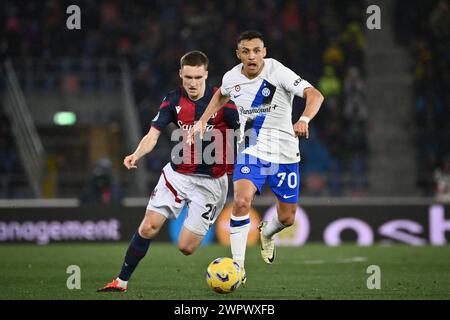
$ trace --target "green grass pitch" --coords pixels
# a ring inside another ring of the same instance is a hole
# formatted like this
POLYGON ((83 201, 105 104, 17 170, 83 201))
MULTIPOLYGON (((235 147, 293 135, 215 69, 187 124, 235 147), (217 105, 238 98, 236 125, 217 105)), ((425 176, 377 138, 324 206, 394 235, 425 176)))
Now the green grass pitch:
POLYGON ((206 266, 216 257, 230 256, 230 248, 217 245, 203 246, 190 256, 183 256, 173 244, 153 243, 148 254, 141 262, 129 284, 128 293, 97 293, 96 289, 115 278, 119 271, 127 243, 114 244, 53 244, 48 246, 26 245, 0 245, 0 278, 2 285, 0 300, 9 299, 192 299, 200 300, 229 299, 365 299, 450 299, 450 247, 415 247, 403 245, 362 247, 351 245, 328 247, 318 244, 311 244, 301 247, 281 247, 277 249, 277 261, 272 265, 266 265, 259 256, 259 247, 255 246, 247 249, 246 269, 248 278, 246 286, 228 295, 220 295, 207 288, 205 277, 206 266), (69 290, 65 284, 69 275, 65 271, 69 265, 78 265, 81 269, 81 290, 69 290), (370 274, 366 273, 368 265, 378 265, 381 270, 381 289, 368 289, 366 283, 370 274))

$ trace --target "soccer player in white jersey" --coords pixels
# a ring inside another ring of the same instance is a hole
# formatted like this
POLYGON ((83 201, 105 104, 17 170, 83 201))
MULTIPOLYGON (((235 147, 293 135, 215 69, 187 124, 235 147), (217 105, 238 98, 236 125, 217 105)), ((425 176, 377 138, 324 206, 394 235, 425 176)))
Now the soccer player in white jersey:
POLYGON ((299 164, 300 158, 298 137, 308 138, 308 123, 312 120, 319 110, 324 98, 320 92, 290 69, 274 59, 267 58, 263 37, 258 31, 249 30, 244 32, 238 37, 236 54, 241 63, 230 70, 223 77, 221 89, 216 92, 199 121, 191 130, 188 139, 190 143, 194 143, 194 136, 198 133, 202 139, 208 119, 231 99, 237 106, 241 123, 240 150, 237 156, 233 174, 234 188, 234 201, 230 224, 230 239, 233 258, 244 268, 244 264, 247 238, 250 226, 249 211, 255 195, 260 193, 266 181, 277 198, 277 213, 271 221, 264 221, 260 224, 261 256, 266 263, 271 264, 275 258, 274 235, 294 223, 299 190, 299 164), (306 98, 306 105, 303 114, 294 125, 291 119, 293 95, 306 98))

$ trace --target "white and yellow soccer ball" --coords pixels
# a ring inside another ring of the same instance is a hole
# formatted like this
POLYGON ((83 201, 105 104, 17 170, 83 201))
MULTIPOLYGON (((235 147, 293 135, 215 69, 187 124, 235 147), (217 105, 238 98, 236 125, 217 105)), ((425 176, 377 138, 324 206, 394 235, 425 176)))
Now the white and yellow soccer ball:
POLYGON ((236 290, 241 285, 242 277, 242 273, 239 264, 232 259, 226 257, 222 257, 214 260, 210 263, 207 269, 206 275, 206 279, 208 286, 216 292, 221 294, 230 293, 236 290))

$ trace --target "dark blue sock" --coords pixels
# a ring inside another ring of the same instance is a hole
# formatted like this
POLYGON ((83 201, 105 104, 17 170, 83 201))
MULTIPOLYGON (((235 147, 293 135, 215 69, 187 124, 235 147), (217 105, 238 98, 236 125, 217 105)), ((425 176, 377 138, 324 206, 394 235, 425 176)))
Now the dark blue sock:
POLYGON ((151 239, 146 239, 141 237, 137 231, 133 236, 131 240, 127 251, 125 257, 123 265, 120 273, 118 277, 124 281, 128 281, 141 259, 145 256, 150 244, 151 239))

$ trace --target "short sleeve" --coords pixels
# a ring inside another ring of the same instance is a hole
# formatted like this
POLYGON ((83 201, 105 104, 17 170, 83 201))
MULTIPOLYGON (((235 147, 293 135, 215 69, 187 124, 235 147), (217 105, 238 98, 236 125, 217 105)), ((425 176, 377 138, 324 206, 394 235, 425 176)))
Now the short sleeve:
POLYGON ((290 69, 282 65, 277 69, 277 77, 280 84, 289 92, 293 94, 303 98, 304 90, 313 86, 309 82, 303 79, 298 75, 290 69))
POLYGON ((162 130, 170 123, 175 121, 174 120, 171 103, 170 102, 166 96, 162 102, 159 108, 159 112, 158 113, 153 119, 151 123, 151 126, 161 131, 162 130))
POLYGON ((233 88, 233 85, 232 85, 230 80, 231 76, 231 70, 226 73, 225 74, 222 79, 222 84, 220 88, 221 94, 224 96, 230 96, 231 92, 233 88))
POLYGON ((220 91, 223 96, 230 96, 230 91, 224 88, 223 85, 220 87, 220 91))

